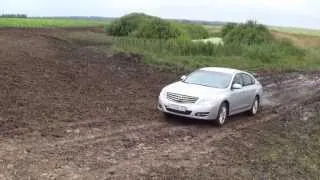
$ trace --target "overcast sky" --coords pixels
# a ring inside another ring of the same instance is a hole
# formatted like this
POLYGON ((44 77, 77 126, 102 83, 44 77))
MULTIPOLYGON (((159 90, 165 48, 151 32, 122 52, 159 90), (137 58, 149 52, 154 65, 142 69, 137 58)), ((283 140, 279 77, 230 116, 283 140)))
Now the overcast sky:
POLYGON ((258 22, 273 25, 291 26, 315 28, 320 29, 320 0, 0 0, 0 13, 24 13, 30 16, 95 16, 118 17, 131 12, 141 12, 166 18, 177 18, 198 20, 219 21, 231 21, 242 22, 248 19, 256 19, 258 22))

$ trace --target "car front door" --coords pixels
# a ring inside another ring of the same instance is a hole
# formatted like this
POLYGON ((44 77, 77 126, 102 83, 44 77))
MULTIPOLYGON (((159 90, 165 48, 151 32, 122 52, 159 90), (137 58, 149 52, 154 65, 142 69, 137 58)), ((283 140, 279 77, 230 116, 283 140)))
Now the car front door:
POLYGON ((243 86, 243 98, 244 108, 246 109, 250 109, 254 100, 255 96, 255 92, 256 90, 254 85, 255 83, 254 79, 249 75, 244 73, 241 74, 243 86))
MULTIPOLYGON (((230 115, 235 114, 242 111, 245 107, 246 105, 243 101, 245 100, 244 93, 245 93, 245 89, 244 88, 238 89, 232 89, 232 85, 231 88, 231 92, 229 100, 230 115)), ((238 84, 243 85, 243 82, 241 74, 236 74, 234 77, 232 84, 238 84)))

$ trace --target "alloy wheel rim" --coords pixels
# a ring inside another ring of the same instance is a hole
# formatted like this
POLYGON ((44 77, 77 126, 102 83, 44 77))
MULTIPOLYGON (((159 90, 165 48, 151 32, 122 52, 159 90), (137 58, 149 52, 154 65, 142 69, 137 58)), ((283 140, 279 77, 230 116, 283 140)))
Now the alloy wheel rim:
POLYGON ((225 122, 227 111, 226 112, 226 107, 222 107, 219 117, 219 121, 221 125, 222 124, 225 122))
POLYGON ((252 110, 252 113, 255 114, 257 113, 258 107, 258 102, 259 101, 255 100, 252 110))

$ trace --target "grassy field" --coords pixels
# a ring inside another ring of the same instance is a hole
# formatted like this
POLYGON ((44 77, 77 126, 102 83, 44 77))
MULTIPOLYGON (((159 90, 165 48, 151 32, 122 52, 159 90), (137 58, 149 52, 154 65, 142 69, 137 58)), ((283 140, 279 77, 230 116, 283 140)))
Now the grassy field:
POLYGON ((116 38, 107 36, 103 33, 96 33, 92 32, 84 33, 77 33, 71 32, 65 36, 66 39, 76 43, 80 43, 84 45, 96 45, 98 46, 103 45, 109 49, 111 47, 113 50, 143 54, 145 58, 145 62, 157 67, 172 70, 178 68, 189 69, 191 70, 195 68, 206 66, 221 66, 237 68, 250 71, 269 70, 289 71, 290 70, 320 70, 320 49, 306 46, 304 49, 305 53, 301 58, 287 56, 271 59, 271 61, 267 62, 257 58, 248 58, 240 54, 235 56, 230 55, 220 56, 208 55, 188 54, 193 52, 186 51, 182 51, 172 43, 167 47, 163 45, 165 43, 158 40, 137 40, 130 38, 116 38), (187 54, 180 54, 186 52, 187 54))
POLYGON ((208 66, 230 67, 250 71, 267 71, 271 70, 276 71, 315 70, 320 70, 320 57, 319 59, 320 51, 318 50, 310 50, 307 54, 303 59, 289 58, 291 57, 276 59, 270 63, 266 63, 259 60, 255 60, 239 56, 212 57, 208 56, 178 56, 160 55, 152 53, 144 53, 146 63, 156 65, 160 67, 173 70, 179 68, 190 70, 197 68, 208 66))
MULTIPOLYGON (((133 52, 145 54, 146 62, 151 64, 162 65, 173 68, 176 66, 188 69, 192 69, 205 66, 223 66, 236 68, 253 71, 262 70, 277 70, 281 71, 302 70, 320 70, 320 36, 320 30, 314 30, 298 28, 274 27, 270 27, 272 34, 279 40, 288 40, 305 52, 303 56, 293 56, 285 52, 289 49, 282 49, 282 46, 271 46, 259 47, 255 46, 250 49, 244 47, 241 51, 241 47, 232 49, 232 47, 222 48, 211 48, 207 46, 206 51, 212 51, 209 53, 192 53, 204 47, 192 48, 192 45, 187 45, 187 48, 181 48, 177 52, 179 53, 172 53, 177 47, 171 45, 166 49, 166 43, 154 42, 150 44, 143 42, 138 42, 132 43, 131 40, 120 40, 123 42, 116 41, 114 48, 120 51, 133 52)), ((212 34, 218 34, 221 30, 223 26, 206 26, 212 34)), ((294 48, 288 51, 296 51, 294 48)))
POLYGON ((194 43, 182 43, 154 40, 146 40, 127 38, 114 38, 113 43, 113 48, 118 51, 131 52, 142 54, 144 54, 146 62, 150 64, 154 64, 158 66, 173 68, 180 67, 186 69, 192 69, 207 66, 220 66, 236 68, 252 71, 267 70, 289 71, 290 70, 320 70, 320 51, 318 48, 306 47, 301 49, 302 54, 298 53, 296 49, 291 49, 291 47, 284 47, 277 44, 262 46, 255 46, 251 47, 243 46, 236 47, 207 45, 194 43))
POLYGON ((308 29, 302 28, 286 27, 270 27, 271 30, 287 33, 298 34, 303 35, 320 36, 320 29, 308 29))
MULTIPOLYGON (((275 32, 290 33, 288 34, 301 35, 316 36, 320 36, 320 29, 311 29, 301 28, 289 27, 285 27, 269 26, 270 30, 275 32)), ((219 25, 215 26, 206 25, 205 27, 212 33, 216 33, 221 31, 222 27, 222 26, 219 25)))
MULTIPOLYGON (((296 34, 296 31, 290 28, 282 28, 280 33, 279 29, 272 32, 275 37, 279 39, 288 39, 304 51, 303 55, 293 55, 297 49, 283 48, 275 44, 271 46, 259 47, 217 47, 210 46, 188 42, 157 40, 122 38, 116 38, 108 36, 103 33, 98 33, 88 32, 88 34, 71 32, 65 36, 70 41, 83 44, 112 46, 112 50, 138 53, 144 55, 146 63, 152 64, 159 67, 168 68, 175 68, 179 67, 187 69, 192 69, 205 66, 221 66, 230 67, 253 71, 262 70, 302 70, 300 69, 316 70, 320 70, 320 37, 314 36, 318 32, 313 30, 298 31, 304 33, 296 34)), ((94 27, 98 26, 103 27, 111 21, 106 20, 86 19, 63 19, 41 18, 29 18, 25 19, 13 18, 0 18, 0 27, 34 27, 38 28, 57 27, 94 27)), ((213 33, 219 33, 221 30, 221 26, 205 26, 213 33)))
POLYGON ((64 18, 66 19, 54 18, 0 18, 0 27, 7 27, 28 28, 42 28, 63 27, 96 27, 100 26, 102 27, 108 24, 109 22, 108 20, 92 19, 70 19, 64 18))

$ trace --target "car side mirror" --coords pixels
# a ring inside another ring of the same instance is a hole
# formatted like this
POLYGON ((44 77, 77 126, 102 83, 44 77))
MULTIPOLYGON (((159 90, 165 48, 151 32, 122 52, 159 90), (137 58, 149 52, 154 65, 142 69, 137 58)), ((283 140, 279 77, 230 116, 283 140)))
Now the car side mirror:
POLYGON ((183 75, 183 77, 182 75, 180 79, 183 81, 188 77, 185 75, 183 75))
POLYGON ((242 85, 240 84, 233 84, 232 87, 232 89, 241 89, 242 87, 242 85))

